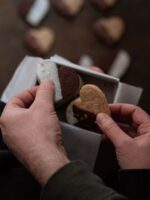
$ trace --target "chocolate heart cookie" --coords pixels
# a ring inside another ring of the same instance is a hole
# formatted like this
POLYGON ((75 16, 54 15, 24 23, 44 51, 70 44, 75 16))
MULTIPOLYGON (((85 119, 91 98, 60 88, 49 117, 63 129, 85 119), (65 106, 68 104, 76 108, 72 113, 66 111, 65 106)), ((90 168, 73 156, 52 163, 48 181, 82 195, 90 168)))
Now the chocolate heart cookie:
POLYGON ((110 111, 107 100, 105 96, 105 95, 100 88, 94 85, 90 84, 87 84, 83 86, 80 91, 80 97, 74 100, 68 107, 66 111, 66 118, 68 122, 69 123, 74 124, 86 129, 94 131, 99 131, 99 127, 98 129, 96 122, 95 124, 96 116, 97 114, 101 112, 105 113, 109 115, 110 115, 110 111))

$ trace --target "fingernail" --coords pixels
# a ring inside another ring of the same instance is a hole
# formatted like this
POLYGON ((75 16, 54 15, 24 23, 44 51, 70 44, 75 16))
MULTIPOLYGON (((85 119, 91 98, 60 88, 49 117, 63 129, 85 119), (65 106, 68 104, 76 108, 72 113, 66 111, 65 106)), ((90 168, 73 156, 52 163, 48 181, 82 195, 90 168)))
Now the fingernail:
POLYGON ((53 85, 54 87, 54 82, 50 79, 45 79, 41 81, 41 84, 48 85, 53 85))
POLYGON ((50 79, 45 79, 41 80, 41 83, 49 83, 50 81, 50 79))
POLYGON ((96 118, 96 121, 99 123, 103 122, 101 121, 105 119, 106 119, 108 115, 104 113, 99 113, 96 118))

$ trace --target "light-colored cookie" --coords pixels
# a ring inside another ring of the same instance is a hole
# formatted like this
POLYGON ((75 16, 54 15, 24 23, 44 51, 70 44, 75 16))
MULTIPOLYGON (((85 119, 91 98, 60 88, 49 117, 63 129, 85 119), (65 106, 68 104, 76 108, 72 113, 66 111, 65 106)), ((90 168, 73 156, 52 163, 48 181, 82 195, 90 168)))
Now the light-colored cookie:
POLYGON ((110 115, 110 111, 107 100, 104 94, 100 88, 94 85, 90 84, 87 84, 83 86, 80 91, 80 98, 79 98, 75 100, 73 105, 81 110, 85 111, 86 112, 92 113, 92 114, 96 115, 101 112, 105 113, 110 115))
POLYGON ((31 29, 25 34, 25 38, 24 39, 26 47, 35 54, 40 56, 45 55, 47 54, 52 47, 54 43, 55 39, 55 34, 53 30, 49 28, 45 27, 40 27, 42 28, 35 29, 31 29))
POLYGON ((47 15, 50 9, 51 5, 50 0, 22 0, 17 2, 20 2, 19 9, 20 16, 30 25, 33 26, 38 26, 43 20, 47 15))
POLYGON ((85 0, 52 0, 52 2, 55 8, 59 11, 64 15, 69 16, 75 16, 81 9, 85 2, 85 0))
POLYGON ((112 7, 116 4, 117 0, 91 0, 92 4, 93 3, 101 9, 107 9, 112 7))
POLYGON ((125 24, 122 18, 117 16, 111 16, 113 17, 106 18, 104 17, 99 19, 95 22, 94 27, 95 32, 97 35, 99 37, 105 42, 109 44, 114 44, 118 42, 120 42, 119 41, 123 35, 125 31, 125 24))

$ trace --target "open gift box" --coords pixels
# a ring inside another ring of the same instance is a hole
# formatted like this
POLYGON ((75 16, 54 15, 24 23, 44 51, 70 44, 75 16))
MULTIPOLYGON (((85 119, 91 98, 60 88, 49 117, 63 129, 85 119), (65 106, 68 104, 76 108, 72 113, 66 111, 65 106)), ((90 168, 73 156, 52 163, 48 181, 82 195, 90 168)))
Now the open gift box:
MULTIPOLYGON (((89 69, 76 65, 65 59, 59 56, 54 56, 47 60, 46 62, 50 61, 63 66, 71 68, 77 71, 81 76, 85 84, 86 83, 91 83, 101 87, 107 98, 109 103, 114 103, 119 102, 137 104, 140 98, 142 92, 141 88, 126 84, 120 82, 117 78, 104 74, 89 70, 89 69)), ((97 154, 101 141, 101 135, 94 132, 88 131, 66 123, 62 117, 61 128, 62 126, 63 139, 64 145, 68 153, 69 158, 72 160, 79 159, 85 161, 88 165, 91 170, 93 169, 95 162, 97 154)), ((8 85, 4 91, 1 97, 1 102, 7 103, 11 97, 21 92, 37 83, 37 69, 38 65, 46 61, 44 59, 40 58, 26 56, 16 70, 13 76, 8 85)))

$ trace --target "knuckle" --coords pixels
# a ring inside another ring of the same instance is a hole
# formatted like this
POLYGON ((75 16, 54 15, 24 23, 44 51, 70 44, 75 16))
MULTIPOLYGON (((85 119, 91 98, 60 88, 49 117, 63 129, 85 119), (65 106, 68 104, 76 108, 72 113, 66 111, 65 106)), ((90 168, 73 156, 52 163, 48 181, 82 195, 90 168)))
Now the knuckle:
POLYGON ((148 123, 146 123, 142 125, 138 128, 138 131, 142 134, 146 134, 150 132, 150 124, 148 123))
POLYGON ((11 97, 8 103, 8 104, 12 103, 16 100, 16 96, 12 96, 14 97, 11 97))
POLYGON ((125 149, 131 146, 133 146, 132 140, 129 138, 124 138, 124 139, 119 141, 117 145, 118 149, 124 149, 125 147, 125 149))

